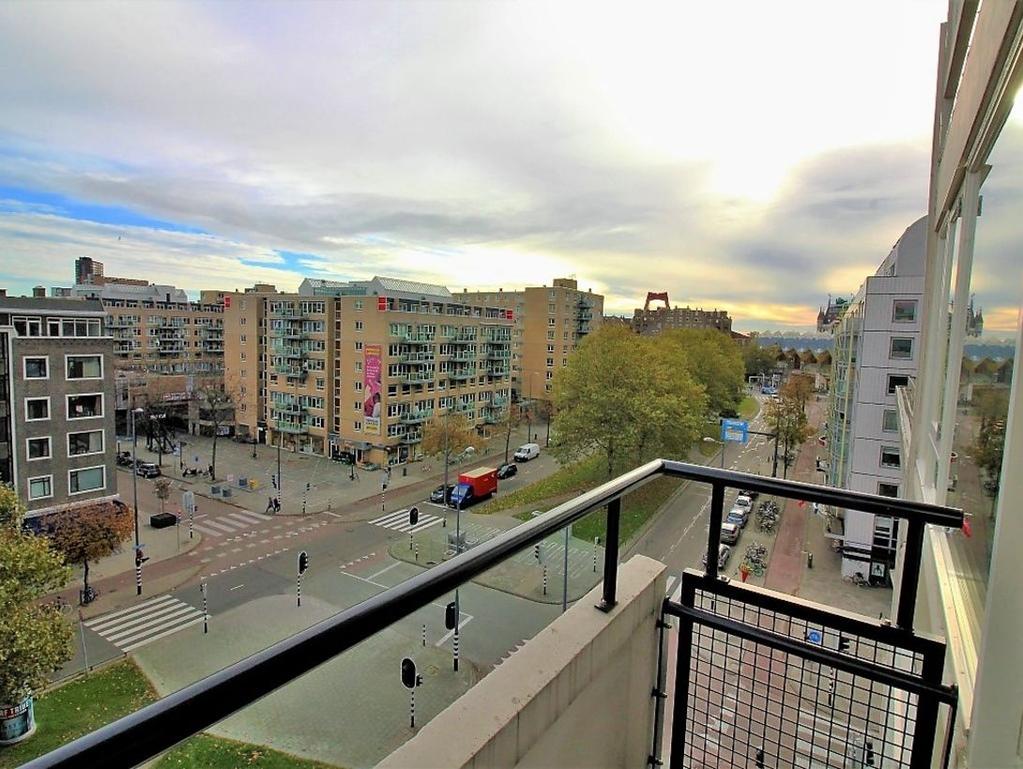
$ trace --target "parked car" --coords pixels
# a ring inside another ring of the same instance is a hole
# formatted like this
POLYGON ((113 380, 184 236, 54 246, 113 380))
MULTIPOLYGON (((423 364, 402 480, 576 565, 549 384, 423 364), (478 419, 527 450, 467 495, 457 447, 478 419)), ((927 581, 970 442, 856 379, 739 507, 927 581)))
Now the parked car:
MULTIPOLYGON (((719 544, 718 563, 718 569, 724 569, 728 562, 732 549, 729 545, 723 544, 719 544)), ((706 567, 707 563, 706 553, 705 553, 702 560, 704 567, 706 567)))
POLYGON ((446 494, 444 485, 442 484, 432 491, 429 498, 431 502, 439 504, 450 503, 451 493, 454 488, 454 484, 448 484, 446 494))
POLYGON ((739 539, 741 532, 741 528, 737 525, 733 523, 728 523, 726 522, 721 524, 721 532, 720 541, 725 544, 734 545, 739 539))
POLYGON ((529 461, 540 456, 540 448, 538 444, 534 443, 528 443, 519 447, 515 452, 513 456, 514 461, 519 462, 529 461))
POLYGON ((509 478, 517 474, 517 465, 513 463, 506 463, 499 466, 497 470, 497 475, 498 479, 504 479, 509 478))
POLYGON ((742 507, 748 512, 752 510, 753 504, 752 498, 744 494, 740 494, 736 499, 734 503, 734 507, 742 507))
POLYGON ((748 511, 740 507, 733 507, 727 516, 725 522, 735 524, 744 529, 748 521, 749 515, 748 511))
POLYGON ((748 489, 741 489, 739 492, 740 496, 744 496, 748 497, 752 500, 756 500, 759 496, 760 492, 748 489))
POLYGON ((137 475, 144 478, 154 478, 162 475, 160 468, 155 463, 145 462, 140 462, 137 467, 136 470, 137 475))

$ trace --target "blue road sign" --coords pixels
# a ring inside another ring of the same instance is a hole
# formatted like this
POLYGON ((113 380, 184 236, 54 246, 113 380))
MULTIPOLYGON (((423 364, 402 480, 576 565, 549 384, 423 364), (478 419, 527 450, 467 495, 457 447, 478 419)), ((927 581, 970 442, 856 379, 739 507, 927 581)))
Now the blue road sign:
POLYGON ((721 425, 721 440, 745 443, 749 440, 749 423, 743 420, 727 419, 723 419, 721 425))
POLYGON ((807 641, 818 645, 822 644, 822 631, 812 629, 807 631, 806 636, 807 641))

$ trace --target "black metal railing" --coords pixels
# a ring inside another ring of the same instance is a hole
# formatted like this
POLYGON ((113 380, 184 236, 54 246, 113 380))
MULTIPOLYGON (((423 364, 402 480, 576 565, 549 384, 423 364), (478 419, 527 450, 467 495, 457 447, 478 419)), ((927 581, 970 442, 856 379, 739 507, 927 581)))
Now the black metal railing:
MULTIPOLYGON (((616 605, 621 499, 654 478, 665 475, 712 484, 707 574, 703 577, 710 585, 718 582, 717 558, 725 488, 744 488, 783 497, 800 499, 906 519, 908 536, 901 590, 903 601, 915 602, 924 524, 962 527, 962 513, 947 508, 769 478, 667 460, 654 460, 556 507, 546 513, 228 667, 25 765, 26 769, 91 766, 132 767, 154 757, 301 676, 523 550, 604 506, 607 510, 602 596, 597 608, 608 612, 616 605)), ((899 618, 908 622, 904 630, 911 633, 912 605, 904 611, 900 602, 899 618)))

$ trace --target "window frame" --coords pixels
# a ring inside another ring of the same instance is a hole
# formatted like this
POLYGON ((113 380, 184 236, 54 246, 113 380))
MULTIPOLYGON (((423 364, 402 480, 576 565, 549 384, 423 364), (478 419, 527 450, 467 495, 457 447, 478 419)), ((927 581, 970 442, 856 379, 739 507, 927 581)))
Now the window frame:
POLYGON ((879 467, 887 469, 901 469, 901 450, 898 446, 886 445, 881 445, 879 448, 879 467), (898 458, 898 462, 894 464, 885 462, 884 459, 885 454, 893 454, 898 458))
POLYGON ((68 496, 74 496, 106 490, 107 486, 106 468, 105 464, 91 466, 74 468, 69 469, 67 474, 68 488, 68 496), (71 478, 72 474, 97 469, 101 470, 102 481, 102 485, 92 488, 86 490, 72 491, 71 478))
POLYGON ((882 418, 881 431, 884 433, 899 433, 898 418, 898 413, 897 409, 892 409, 884 408, 882 411, 882 418), (890 430, 886 425, 886 420, 889 414, 894 416, 894 426, 890 430))
POLYGON ((26 462, 50 460, 53 457, 52 450, 52 436, 32 436, 26 438, 26 462), (33 457, 31 454, 31 443, 34 441, 46 441, 47 448, 47 452, 46 456, 33 457))
POLYGON ((27 487, 27 498, 30 503, 38 500, 49 499, 53 498, 54 494, 53 481, 53 474, 45 474, 43 475, 29 477, 26 479, 27 487), (43 479, 47 480, 49 484, 49 494, 38 496, 32 496, 32 485, 33 481, 38 481, 43 479))
POLYGON ((914 350, 914 340, 910 337, 896 337, 894 336, 890 338, 889 351, 889 360, 913 360, 914 350), (909 342, 909 348, 907 354, 896 354, 895 347, 897 342, 909 342))
POLYGON ((94 353, 86 354, 79 353, 75 354, 64 354, 64 375, 65 381, 75 382, 80 381, 98 381, 104 379, 105 369, 104 356, 100 353, 94 353), (99 358, 100 374, 97 376, 69 377, 68 364, 72 358, 99 358))
POLYGON ((916 299, 893 299, 892 316, 892 323, 916 323, 918 315, 919 301, 916 299), (899 318, 897 307, 900 303, 909 304, 913 306, 913 318, 899 318))
POLYGON ((105 453, 106 448, 105 437, 105 430, 101 428, 96 429, 76 431, 69 431, 66 435, 66 440, 67 458, 97 455, 105 453), (101 436, 101 448, 97 451, 91 451, 79 453, 71 453, 70 440, 72 435, 89 434, 98 432, 101 436))
POLYGON ((877 485, 877 495, 884 496, 890 498, 897 499, 899 498, 900 488, 900 484, 884 481, 879 481, 877 485), (895 489, 895 494, 891 495, 887 494, 882 491, 882 487, 890 487, 895 489))
POLYGON ((887 374, 886 391, 889 396, 895 395, 895 390, 899 387, 908 386, 909 376, 904 374, 887 374), (893 378, 898 379, 905 380, 903 383, 893 385, 892 382, 893 378))
POLYGON ((65 401, 66 417, 67 421, 76 421, 90 419, 101 419, 106 416, 104 392, 83 392, 81 393, 69 393, 65 395, 65 401), (70 404, 70 399, 77 397, 84 397, 87 396, 99 396, 101 409, 99 414, 95 414, 86 416, 72 416, 70 404))
POLYGON ((23 378, 27 381, 44 381, 50 379, 49 355, 23 355, 22 360, 23 364, 22 369, 23 378), (29 376, 27 372, 27 364, 29 360, 45 360, 46 376, 29 376))
POLYGON ((40 396, 36 397, 24 397, 24 406, 25 422, 37 422, 50 421, 52 418, 52 406, 50 396, 40 396), (46 401, 47 417, 33 418, 29 416, 29 402, 46 401))

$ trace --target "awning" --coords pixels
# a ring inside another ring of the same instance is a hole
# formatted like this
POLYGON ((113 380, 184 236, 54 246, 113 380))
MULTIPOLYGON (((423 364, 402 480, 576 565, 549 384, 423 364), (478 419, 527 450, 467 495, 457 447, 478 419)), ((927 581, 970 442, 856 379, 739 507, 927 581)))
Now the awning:
POLYGON ((371 446, 369 442, 365 441, 352 441, 351 444, 352 448, 360 450, 368 450, 371 446))

